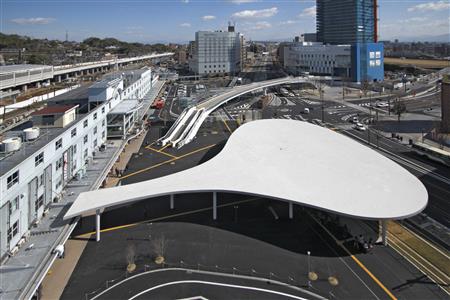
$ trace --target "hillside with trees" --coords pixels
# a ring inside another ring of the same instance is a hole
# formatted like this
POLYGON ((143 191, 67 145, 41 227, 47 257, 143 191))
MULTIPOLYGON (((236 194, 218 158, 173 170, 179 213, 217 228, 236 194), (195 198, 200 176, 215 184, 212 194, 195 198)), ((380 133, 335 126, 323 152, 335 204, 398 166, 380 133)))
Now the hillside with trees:
POLYGON ((118 40, 114 38, 106 38, 102 39, 94 37, 88 38, 81 42, 39 39, 13 34, 6 34, 0 33, 0 52, 3 56, 6 64, 28 63, 37 64, 49 64, 54 65, 83 62, 100 59, 106 56, 128 57, 146 54, 154 52, 162 52, 169 51, 169 47, 163 44, 154 44, 130 43, 118 40))

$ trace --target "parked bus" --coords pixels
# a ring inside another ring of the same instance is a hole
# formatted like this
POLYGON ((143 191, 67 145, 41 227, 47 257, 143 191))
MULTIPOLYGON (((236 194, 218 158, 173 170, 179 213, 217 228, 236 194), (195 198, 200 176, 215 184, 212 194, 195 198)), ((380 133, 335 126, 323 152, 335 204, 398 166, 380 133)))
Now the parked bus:
POLYGON ((420 155, 424 156, 431 160, 441 163, 445 165, 450 166, 450 152, 442 150, 442 149, 434 147, 424 143, 418 142, 413 142, 412 147, 413 151, 420 155))

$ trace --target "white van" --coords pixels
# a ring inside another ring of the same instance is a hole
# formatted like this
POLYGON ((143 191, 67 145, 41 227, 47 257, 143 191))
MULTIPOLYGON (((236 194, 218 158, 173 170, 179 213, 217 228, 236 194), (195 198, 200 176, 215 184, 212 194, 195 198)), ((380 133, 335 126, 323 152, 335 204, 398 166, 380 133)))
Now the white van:
POLYGON ((309 114, 310 113, 310 109, 308 108, 304 108, 303 113, 305 114, 309 114))

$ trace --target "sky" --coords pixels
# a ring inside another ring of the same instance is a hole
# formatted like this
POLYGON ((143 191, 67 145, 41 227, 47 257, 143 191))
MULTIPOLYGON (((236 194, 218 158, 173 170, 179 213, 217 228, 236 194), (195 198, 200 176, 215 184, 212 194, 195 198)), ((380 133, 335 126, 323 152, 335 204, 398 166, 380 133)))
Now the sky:
MULTIPOLYGON (((33 37, 65 40, 67 30, 69 40, 80 41, 88 37, 113 37, 124 41, 152 43, 157 42, 186 42, 194 39, 195 32, 199 30, 218 30, 225 29, 229 21, 236 23, 236 29, 245 35, 247 40, 290 40, 295 36, 307 32, 315 32, 315 0, 280 0, 276 1, 260 0, 0 0, 0 31, 4 33, 14 33, 33 37)), ((450 0, 427 1, 415 0, 379 0, 380 40, 412 40, 431 36, 446 35, 449 42, 450 20, 450 0)))

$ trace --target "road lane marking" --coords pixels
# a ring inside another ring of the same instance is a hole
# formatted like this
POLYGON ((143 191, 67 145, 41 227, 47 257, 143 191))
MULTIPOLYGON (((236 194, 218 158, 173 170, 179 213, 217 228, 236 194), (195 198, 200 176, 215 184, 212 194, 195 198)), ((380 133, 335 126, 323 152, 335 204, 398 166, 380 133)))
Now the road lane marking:
POLYGON ((397 298, 393 295, 391 291, 385 287, 377 277, 365 267, 363 263, 357 258, 341 243, 339 241, 332 233, 313 216, 309 214, 312 219, 326 232, 327 232, 330 237, 332 237, 335 242, 353 259, 372 279, 378 286, 382 288, 385 293, 393 300, 397 300, 397 298))
POLYGON ((216 145, 217 144, 211 144, 211 145, 201 148, 198 149, 182 155, 175 158, 172 158, 168 160, 162 162, 155 165, 150 166, 134 172, 123 176, 122 175, 121 180, 122 180, 129 177, 134 176, 143 172, 150 170, 168 163, 174 162, 175 161, 186 157, 194 154, 208 149, 216 145))
MULTIPOLYGON (((173 155, 160 150, 153 148, 149 146, 147 146, 146 149, 153 151, 157 153, 160 153, 164 155, 168 156, 172 158, 178 158, 178 157, 173 155)), ((165 147, 169 145, 169 144, 165 146, 165 147)))
POLYGON ((231 134, 232 132, 232 131, 228 125, 223 117, 223 116, 220 112, 219 114, 225 126, 228 130, 231 134))
POLYGON ((181 284, 197 284, 217 286, 232 288, 237 289, 241 289, 254 291, 261 292, 290 298, 300 300, 307 300, 304 298, 282 292, 260 288, 255 287, 230 284, 215 282, 206 281, 198 280, 183 280, 181 281, 174 281, 166 283, 161 284, 147 289, 140 292, 140 293, 136 294, 129 298, 129 300, 133 300, 147 293, 157 289, 169 286, 181 284))
MULTIPOLYGON (((141 224, 155 222, 177 217, 182 216, 193 214, 206 211, 213 209, 213 206, 209 207, 183 212, 155 218, 138 222, 122 225, 112 227, 99 230, 101 233, 106 232, 113 231, 121 229, 135 226, 141 224)), ((233 206, 237 204, 241 204, 250 202, 255 201, 262 198, 256 197, 224 204, 217 205, 217 208, 227 207, 229 206, 233 206)), ((96 233, 97 232, 93 231, 76 236, 76 238, 84 238, 96 233)))

